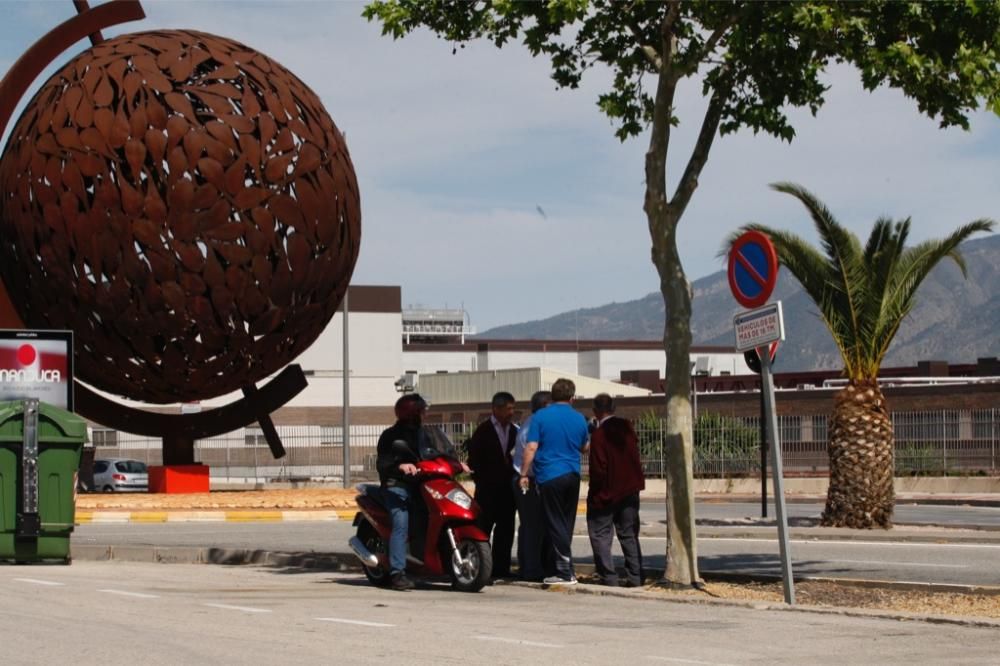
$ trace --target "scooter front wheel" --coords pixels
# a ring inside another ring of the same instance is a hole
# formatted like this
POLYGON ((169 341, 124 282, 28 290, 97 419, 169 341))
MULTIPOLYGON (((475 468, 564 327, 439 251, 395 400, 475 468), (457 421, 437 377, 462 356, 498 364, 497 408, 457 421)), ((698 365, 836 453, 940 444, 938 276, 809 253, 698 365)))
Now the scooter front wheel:
MULTIPOLYGON (((357 537, 368 550, 377 556, 387 553, 387 544, 371 524, 366 521, 362 521, 358 528, 357 537)), ((374 567, 362 564, 363 571, 368 580, 376 586, 387 586, 390 581, 390 573, 387 567, 381 565, 374 567)))
POLYGON ((467 592, 478 592, 488 583, 492 572, 492 556, 489 542, 462 539, 452 553, 450 560, 449 572, 453 587, 457 590, 467 592))

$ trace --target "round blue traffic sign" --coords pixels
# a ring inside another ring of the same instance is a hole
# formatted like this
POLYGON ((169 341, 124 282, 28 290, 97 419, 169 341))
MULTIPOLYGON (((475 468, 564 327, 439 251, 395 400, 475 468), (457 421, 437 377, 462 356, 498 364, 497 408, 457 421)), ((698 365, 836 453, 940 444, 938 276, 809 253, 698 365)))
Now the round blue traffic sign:
POLYGON ((778 267, 777 255, 773 245, 766 235, 757 231, 747 231, 735 241, 729 254, 728 269, 728 279, 733 295, 740 304, 748 308, 758 307, 766 303, 772 292, 777 279, 778 267))

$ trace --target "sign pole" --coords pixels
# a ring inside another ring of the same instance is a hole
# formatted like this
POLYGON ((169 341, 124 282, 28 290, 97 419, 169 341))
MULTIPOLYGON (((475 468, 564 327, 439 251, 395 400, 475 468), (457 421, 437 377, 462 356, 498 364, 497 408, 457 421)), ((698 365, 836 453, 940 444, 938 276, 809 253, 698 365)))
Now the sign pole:
POLYGON ((761 362, 762 391, 765 401, 765 407, 768 414, 768 438, 771 451, 773 484, 779 539, 784 599, 787 604, 794 605, 795 601, 794 583, 792 570, 783 485, 783 471, 774 394, 774 386, 771 371, 771 361, 768 347, 764 346, 757 349, 761 362))
POLYGON ((762 378, 760 389, 760 429, 760 459, 761 481, 761 514, 762 518, 767 518, 768 513, 767 508, 767 448, 768 444, 767 437, 768 428, 766 419, 767 413, 765 402, 765 392, 762 378))
POLYGON ((766 451, 763 445, 764 439, 768 441, 771 453, 773 481, 785 602, 791 605, 795 603, 783 483, 783 472, 776 412, 772 371, 772 350, 780 340, 784 340, 784 331, 781 300, 765 305, 775 286, 779 267, 776 250, 768 237, 757 231, 751 230, 743 233, 733 242, 728 259, 728 281, 733 294, 739 304, 752 310, 734 316, 734 325, 737 351, 746 352, 754 349, 760 362, 762 413, 761 418, 762 444, 761 455, 762 513, 765 518, 767 511, 766 486, 766 451))
POLYGON ((348 299, 349 287, 344 293, 342 308, 343 316, 343 357, 342 362, 343 370, 342 374, 343 388, 342 440, 343 466, 343 472, 342 476, 344 488, 349 488, 351 483, 350 472, 351 455, 350 450, 350 386, 349 341, 349 310, 348 299))

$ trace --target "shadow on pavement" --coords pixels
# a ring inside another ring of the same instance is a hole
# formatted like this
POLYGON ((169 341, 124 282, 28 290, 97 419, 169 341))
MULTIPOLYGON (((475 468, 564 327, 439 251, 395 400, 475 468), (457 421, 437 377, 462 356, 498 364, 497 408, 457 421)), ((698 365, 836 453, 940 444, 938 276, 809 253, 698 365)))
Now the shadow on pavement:
MULTIPOLYGON (((720 572, 752 575, 781 576, 781 560, 777 554, 728 554, 699 557, 699 570, 704 573, 711 572, 720 572)), ((831 566, 830 561, 812 560, 793 560, 793 572, 796 577, 806 575, 834 576, 844 574, 855 577, 861 574, 878 571, 874 568, 868 568, 831 566)), ((661 566, 666 558, 662 557, 658 559, 661 566)), ((648 567, 652 558, 646 558, 648 567)))

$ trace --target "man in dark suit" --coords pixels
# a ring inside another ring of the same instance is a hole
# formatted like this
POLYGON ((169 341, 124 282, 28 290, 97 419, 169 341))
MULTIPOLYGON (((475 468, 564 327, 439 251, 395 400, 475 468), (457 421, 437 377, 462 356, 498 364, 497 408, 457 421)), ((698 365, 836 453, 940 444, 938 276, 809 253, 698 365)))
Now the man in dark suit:
POLYGON ((492 397, 492 416, 479 425, 473 435, 466 443, 468 454, 468 464, 472 471, 475 484, 475 499, 481 508, 480 525, 487 535, 492 532, 492 578, 506 578, 511 576, 511 553, 513 545, 515 517, 515 506, 511 483, 513 471, 511 458, 518 429, 512 421, 515 399, 509 392, 498 392, 492 397))

